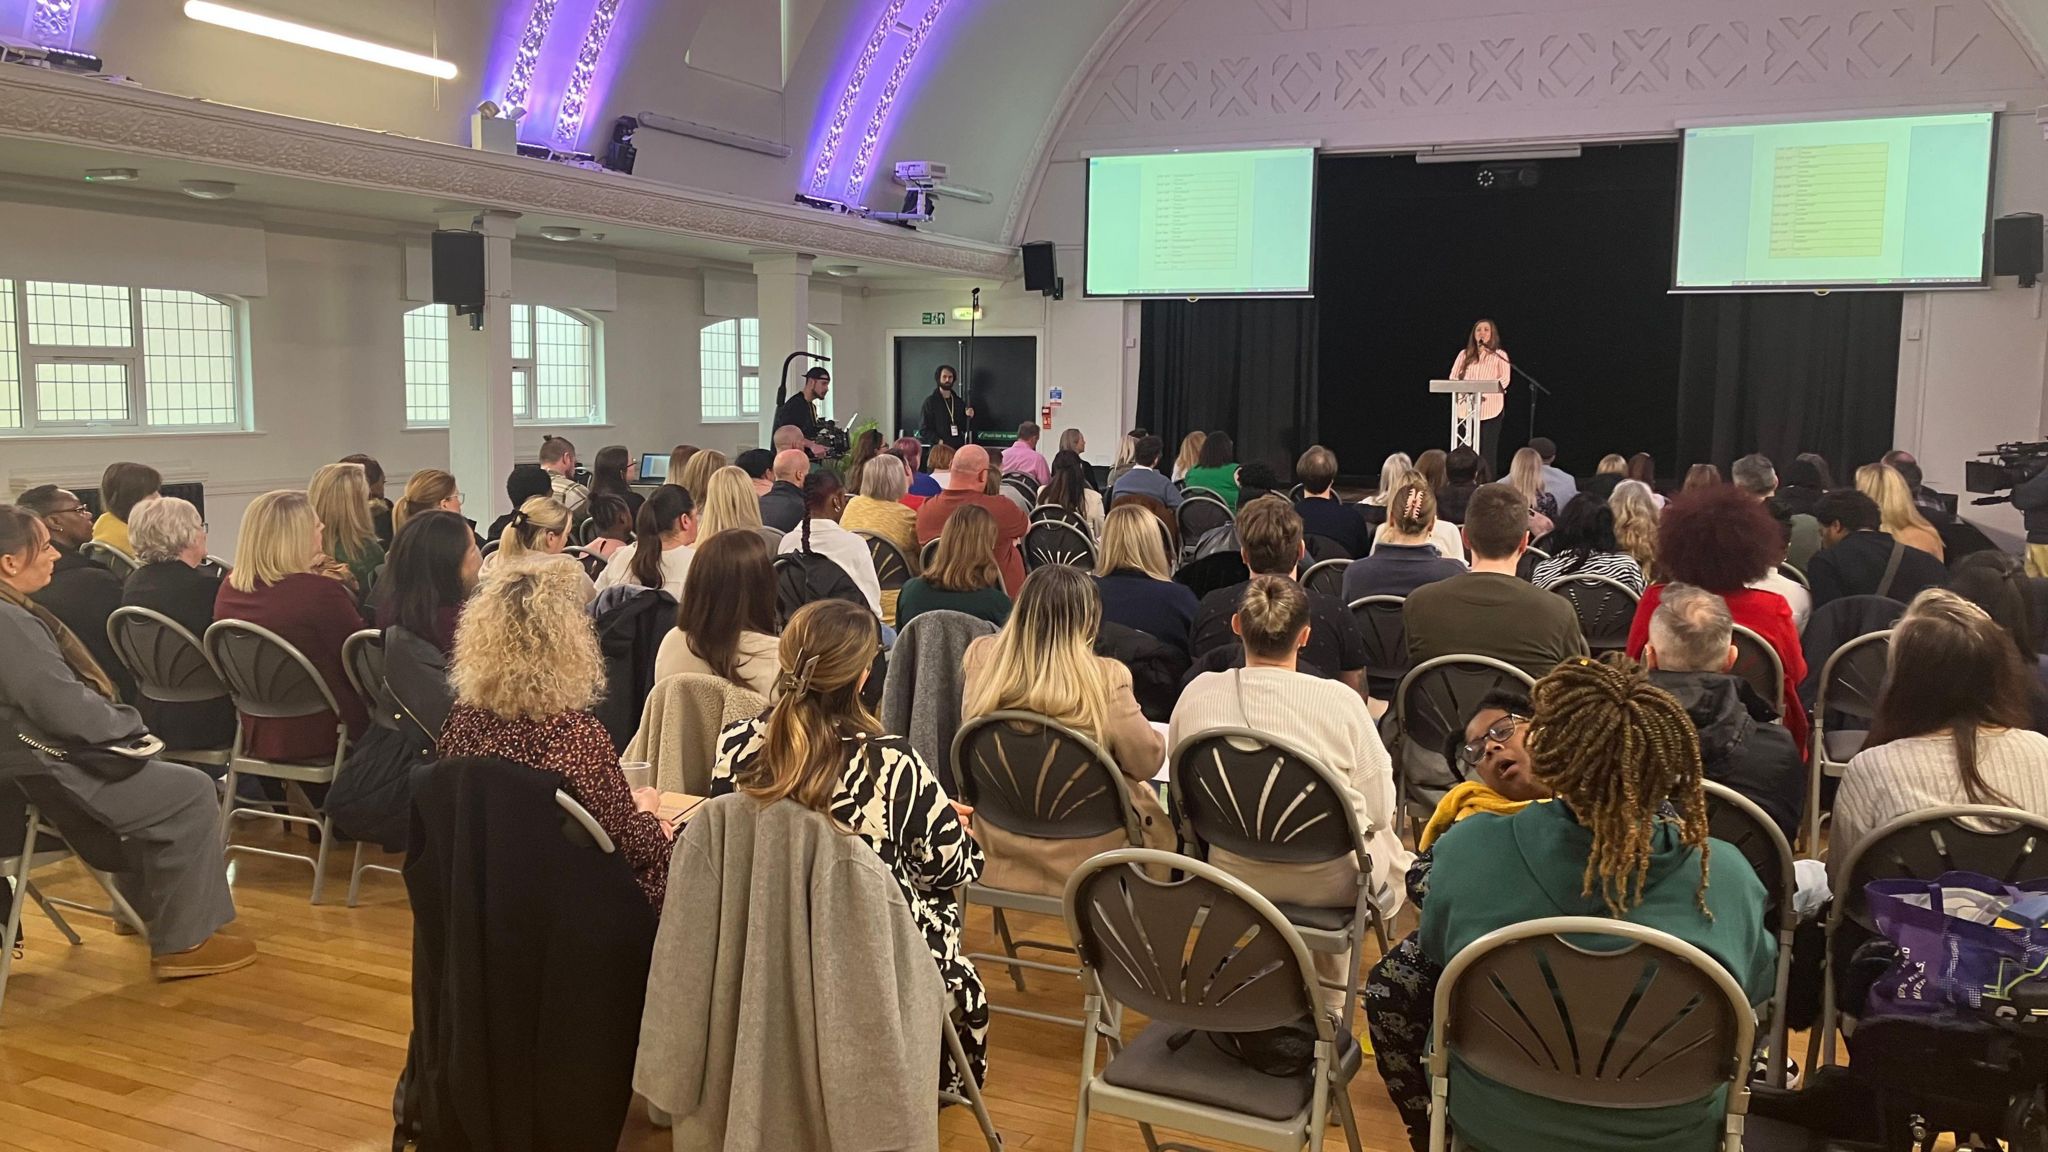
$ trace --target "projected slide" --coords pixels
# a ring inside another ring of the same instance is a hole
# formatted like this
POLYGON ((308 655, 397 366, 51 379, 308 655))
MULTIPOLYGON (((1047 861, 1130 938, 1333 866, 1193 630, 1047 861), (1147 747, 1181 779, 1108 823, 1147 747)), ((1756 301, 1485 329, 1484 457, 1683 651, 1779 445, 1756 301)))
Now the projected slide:
POLYGON ((1310 293, 1315 159, 1312 148, 1100 157, 1089 159, 1085 293, 1094 296, 1304 295, 1310 293))
POLYGON ((1688 129, 1685 133, 1674 288, 1681 290, 1760 290, 1798 288, 1968 285, 1983 283, 1994 121, 1989 112, 1688 129))

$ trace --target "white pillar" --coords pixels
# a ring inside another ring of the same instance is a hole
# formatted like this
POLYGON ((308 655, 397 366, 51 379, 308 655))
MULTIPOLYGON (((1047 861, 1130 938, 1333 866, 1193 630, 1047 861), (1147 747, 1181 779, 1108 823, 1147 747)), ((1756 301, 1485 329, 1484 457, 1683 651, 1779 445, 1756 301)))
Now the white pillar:
MULTIPOLYGON (((757 253, 754 263, 757 280, 757 311, 760 327, 760 387, 762 391, 759 442, 763 446, 771 445, 777 394, 784 357, 808 347, 808 285, 815 257, 807 254, 757 253)), ((791 394, 797 390, 797 381, 810 362, 801 359, 791 366, 791 394)))
POLYGON ((484 235, 485 299, 481 330, 474 327, 468 315, 451 318, 449 338, 450 403, 448 440, 450 469, 465 497, 465 515, 486 525, 505 509, 505 482, 515 460, 511 389, 512 365, 509 324, 512 289, 512 246, 518 212, 486 211, 443 214, 442 228, 480 231, 484 235))

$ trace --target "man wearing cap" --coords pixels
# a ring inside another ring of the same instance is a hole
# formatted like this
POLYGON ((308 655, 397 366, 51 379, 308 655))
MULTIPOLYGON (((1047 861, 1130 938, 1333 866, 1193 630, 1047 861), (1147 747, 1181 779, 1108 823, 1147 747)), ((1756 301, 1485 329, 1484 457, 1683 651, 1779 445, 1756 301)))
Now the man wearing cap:
POLYGON ((829 390, 831 379, 829 371, 821 366, 814 366, 805 375, 802 386, 798 393, 792 395, 777 409, 774 426, 777 431, 785 427, 795 427, 801 431, 805 447, 813 457, 822 457, 826 450, 815 442, 818 424, 815 403, 825 397, 829 390))
POLYGON ((944 491, 925 502, 918 512, 917 525, 920 547, 941 536, 946 522, 957 509, 969 504, 979 505, 995 519, 999 535, 996 557, 1007 593, 1014 598, 1025 579, 1019 544, 1029 527, 1027 516, 1017 505, 1001 495, 988 495, 986 489, 991 463, 987 449, 970 443, 954 454, 950 470, 940 477, 944 491))

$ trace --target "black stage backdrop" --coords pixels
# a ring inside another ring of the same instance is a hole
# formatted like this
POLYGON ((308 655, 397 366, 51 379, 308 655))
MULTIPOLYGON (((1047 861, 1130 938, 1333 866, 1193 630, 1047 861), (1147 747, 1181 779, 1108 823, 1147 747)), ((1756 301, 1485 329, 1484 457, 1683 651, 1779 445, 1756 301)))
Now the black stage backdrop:
POLYGON ((1317 439, 1317 301, 1305 299, 1149 300, 1143 305, 1137 413, 1138 425, 1163 437, 1169 463, 1181 437, 1194 430, 1224 430, 1232 435, 1240 462, 1260 461, 1272 465, 1282 477, 1290 476, 1296 456, 1317 439))
MULTIPOLYGON (((1426 392, 1428 380, 1446 377, 1476 318, 1494 319, 1513 362, 1552 390, 1538 407, 1536 432, 1559 442, 1559 467, 1590 474, 1603 453, 1649 451, 1667 476, 1677 471, 1675 414, 1680 356, 1682 302, 1669 294, 1678 166, 1675 143, 1588 148, 1580 158, 1534 163, 1540 178, 1532 187, 1510 180, 1480 187, 1480 164, 1420 164, 1411 156, 1323 157, 1319 172, 1316 282, 1321 315, 1321 434, 1349 476, 1374 477, 1385 454, 1449 445, 1449 400, 1426 392)), ((1529 387, 1519 377, 1509 396, 1499 440, 1500 469, 1530 436, 1529 387)))
POLYGON ((1736 457, 1759 450, 1782 466, 1799 452, 1818 451, 1833 464, 1836 477, 1845 480, 1856 465, 1878 459, 1889 449, 1893 432, 1902 295, 1888 292, 1847 292, 1823 296, 1807 293, 1697 296, 1686 298, 1678 404, 1679 459, 1728 466, 1736 457))

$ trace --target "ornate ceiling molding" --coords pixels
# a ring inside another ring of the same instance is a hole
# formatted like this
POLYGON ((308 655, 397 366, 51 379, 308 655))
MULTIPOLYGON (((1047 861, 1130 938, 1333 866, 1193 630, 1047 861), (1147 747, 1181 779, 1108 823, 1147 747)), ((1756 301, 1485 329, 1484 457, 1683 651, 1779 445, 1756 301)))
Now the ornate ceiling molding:
POLYGON ((17 67, 0 69, 0 138, 46 141, 191 160, 245 171, 344 186, 400 191, 482 208, 567 215, 599 223, 661 231, 759 248, 850 258, 981 277, 1003 277, 1009 271, 1015 252, 1006 246, 922 234, 895 227, 833 217, 814 210, 757 201, 361 129, 269 114, 111 83, 17 67))

